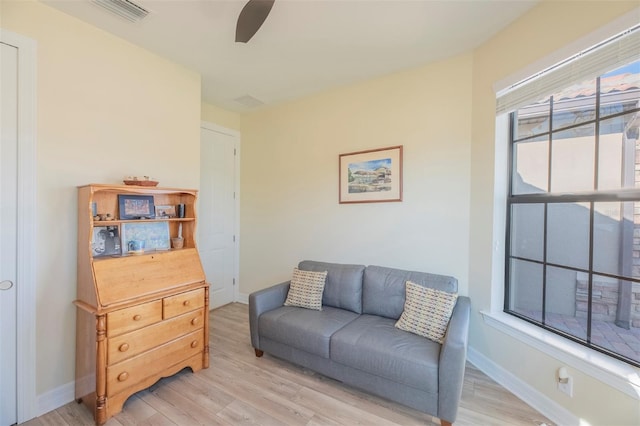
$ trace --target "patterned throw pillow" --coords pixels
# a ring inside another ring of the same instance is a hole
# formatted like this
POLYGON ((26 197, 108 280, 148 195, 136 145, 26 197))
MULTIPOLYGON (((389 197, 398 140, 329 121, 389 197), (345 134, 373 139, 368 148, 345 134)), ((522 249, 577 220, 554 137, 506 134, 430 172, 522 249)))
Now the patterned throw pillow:
POLYGON ((327 273, 327 271, 322 272, 304 271, 294 267, 293 275, 287 297, 284 306, 294 306, 317 310, 322 310, 322 299, 327 273))
POLYGON ((457 293, 450 293, 426 287, 421 286, 410 281, 406 281, 406 294, 404 310, 400 318, 395 325, 397 328, 426 337, 441 344, 443 343, 443 339, 454 307, 458 297, 457 293))

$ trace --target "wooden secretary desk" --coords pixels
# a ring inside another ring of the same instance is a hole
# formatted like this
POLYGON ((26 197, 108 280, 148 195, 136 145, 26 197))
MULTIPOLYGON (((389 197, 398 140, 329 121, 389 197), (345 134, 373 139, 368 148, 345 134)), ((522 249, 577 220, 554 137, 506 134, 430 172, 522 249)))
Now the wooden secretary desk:
POLYGON ((196 212, 197 190, 120 185, 89 184, 78 188, 78 224, 77 287, 76 364, 75 396, 92 410, 96 424, 100 425, 119 412, 129 396, 148 387, 163 377, 170 376, 188 366, 195 372, 209 366, 208 326, 209 290, 195 242, 196 212), (161 228, 173 238, 181 231, 184 247, 175 250, 169 246, 128 253, 124 234, 142 222, 150 224, 151 233, 161 228), (185 217, 150 217, 143 219, 121 219, 119 213, 119 198, 122 194, 152 200, 155 206, 175 206, 183 204, 186 212, 185 217), (96 251, 96 237, 102 230, 108 230, 119 239, 120 249, 124 254, 103 254, 96 251), (96 211, 102 215, 94 218, 96 211))

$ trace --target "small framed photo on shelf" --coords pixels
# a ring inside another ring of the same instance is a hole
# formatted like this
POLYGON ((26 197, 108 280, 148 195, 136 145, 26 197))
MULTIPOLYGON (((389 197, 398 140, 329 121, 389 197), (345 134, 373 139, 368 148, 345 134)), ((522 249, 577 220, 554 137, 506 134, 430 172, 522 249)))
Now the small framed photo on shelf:
POLYGON ((158 218, 175 218, 176 216, 176 209, 174 205, 156 205, 155 208, 155 217, 158 218))
POLYGON ((122 223, 122 254, 138 254, 145 251, 166 250, 170 249, 169 223, 165 221, 154 221, 150 222, 122 223))
POLYGON ((155 214, 154 204, 154 200, 153 196, 140 195, 118 194, 120 220, 139 219, 149 219, 154 218, 155 214))
POLYGON ((99 226, 93 228, 93 232, 91 245, 92 255, 94 257, 117 255, 121 255, 121 242, 120 240, 118 226, 99 226))

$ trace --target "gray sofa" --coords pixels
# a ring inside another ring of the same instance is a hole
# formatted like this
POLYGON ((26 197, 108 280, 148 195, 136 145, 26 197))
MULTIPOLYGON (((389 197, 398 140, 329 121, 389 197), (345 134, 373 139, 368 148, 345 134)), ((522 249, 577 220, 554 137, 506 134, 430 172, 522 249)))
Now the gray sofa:
POLYGON ((401 315, 404 308, 406 281, 448 292, 457 292, 457 279, 446 276, 374 266, 355 265, 302 261, 297 268, 308 271, 328 272, 323 295, 321 311, 283 305, 287 297, 290 280, 253 293, 249 297, 251 341, 257 357, 265 352, 364 390, 438 417, 443 425, 455 422, 462 389, 467 349, 470 302, 468 297, 458 296, 442 345, 426 338, 395 328, 395 323, 401 315))

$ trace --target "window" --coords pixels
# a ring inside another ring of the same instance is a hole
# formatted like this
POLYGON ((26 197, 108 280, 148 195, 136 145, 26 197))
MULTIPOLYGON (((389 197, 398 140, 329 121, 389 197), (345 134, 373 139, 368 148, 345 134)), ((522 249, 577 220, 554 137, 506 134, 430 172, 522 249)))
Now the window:
MULTIPOLYGON (((521 94, 517 110, 510 113, 509 156, 510 183, 507 204, 506 270, 504 311, 543 328, 636 366, 640 366, 640 64, 637 54, 631 54, 621 63, 600 56, 600 71, 595 78, 564 80, 572 83, 558 87, 556 77, 552 93, 523 103, 521 94)), ((635 31, 636 44, 639 31, 635 31)))

